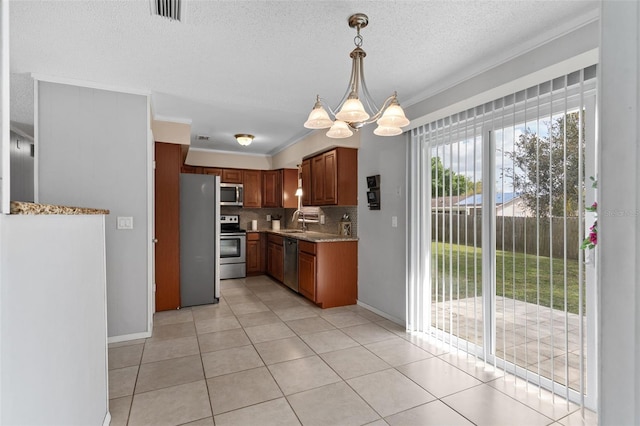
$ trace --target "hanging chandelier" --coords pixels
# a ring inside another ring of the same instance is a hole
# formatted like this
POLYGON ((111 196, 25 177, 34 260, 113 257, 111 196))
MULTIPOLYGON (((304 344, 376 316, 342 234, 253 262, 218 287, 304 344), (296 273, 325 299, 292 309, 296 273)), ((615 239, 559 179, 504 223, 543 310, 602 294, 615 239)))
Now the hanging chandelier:
POLYGON ((310 129, 322 129, 329 128, 326 135, 332 138, 345 138, 353 135, 353 130, 357 130, 370 123, 377 122, 377 127, 373 133, 379 136, 394 136, 402 133, 401 127, 407 126, 410 122, 406 117, 398 101, 396 92, 385 100, 381 107, 377 108, 367 88, 364 76, 363 63, 366 52, 361 48, 363 39, 359 31, 368 25, 368 17, 364 14, 358 13, 349 17, 348 23, 351 28, 356 28, 357 34, 354 39, 355 48, 350 54, 352 61, 352 68, 349 84, 345 94, 336 108, 337 113, 327 105, 325 101, 318 94, 314 106, 304 126, 310 129), (324 104, 335 119, 331 119, 323 104, 324 104))

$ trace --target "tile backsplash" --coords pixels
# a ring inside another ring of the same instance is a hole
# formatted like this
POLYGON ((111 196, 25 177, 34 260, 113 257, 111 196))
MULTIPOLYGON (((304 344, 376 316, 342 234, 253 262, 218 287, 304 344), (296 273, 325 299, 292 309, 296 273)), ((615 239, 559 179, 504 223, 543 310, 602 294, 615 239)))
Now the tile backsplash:
POLYGON ((251 230, 251 220, 258 220, 258 228, 259 230, 271 228, 271 222, 266 220, 266 216, 270 214, 273 218, 276 215, 280 215, 282 221, 280 226, 284 227, 284 221, 285 209, 281 208, 246 208, 227 206, 221 206, 221 214, 235 214, 240 215, 240 227, 247 230, 251 230))
MULTIPOLYGON (((352 236, 357 237, 357 207, 345 207, 321 206, 319 214, 325 216, 325 224, 315 223, 308 223, 306 224, 309 231, 320 232, 334 234, 339 234, 339 224, 344 214, 348 214, 351 222, 352 236)), ((296 209, 285 209, 286 213, 285 216, 287 219, 286 228, 299 228, 303 225, 301 223, 295 224, 291 223, 291 218, 296 209)))
MULTIPOLYGON (((281 228, 301 228, 302 223, 291 223, 293 214, 296 209, 268 208, 246 208, 227 206, 221 206, 221 214, 235 214, 240 215, 240 225, 242 229, 251 230, 251 220, 258 220, 258 230, 271 229, 271 222, 266 220, 266 215, 281 215, 281 228)), ((320 214, 325 216, 325 224, 313 223, 307 223, 307 227, 309 231, 337 234, 339 233, 339 224, 342 218, 345 213, 349 215, 351 222, 352 235, 357 237, 357 206, 345 207, 323 206, 320 209, 320 214)))

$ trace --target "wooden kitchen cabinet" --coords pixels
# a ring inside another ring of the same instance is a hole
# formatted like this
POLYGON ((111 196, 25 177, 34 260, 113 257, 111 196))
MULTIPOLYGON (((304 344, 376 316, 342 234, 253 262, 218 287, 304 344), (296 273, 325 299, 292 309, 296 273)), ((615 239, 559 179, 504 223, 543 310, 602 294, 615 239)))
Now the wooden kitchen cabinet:
POLYGON ((243 184, 243 169, 222 169, 222 175, 221 182, 226 183, 238 183, 243 184))
POLYGON ((267 274, 271 276, 282 283, 284 280, 284 258, 283 237, 270 234, 268 235, 267 258, 267 274))
POLYGON ((244 170, 243 175, 244 198, 243 205, 245 207, 260 208, 262 205, 262 172, 259 170, 244 170))
MULTIPOLYGON (((350 148, 342 148, 340 147, 313 157, 310 159, 311 163, 310 179, 311 183, 311 205, 321 206, 324 205, 342 205, 346 206, 357 205, 357 150, 350 148)), ((303 186, 304 184, 304 174, 303 176, 303 186)))
POLYGON ((299 278, 299 292, 322 308, 328 308, 340 306, 352 305, 357 302, 357 241, 329 242, 323 242, 313 243, 299 240, 299 256, 298 260, 299 278))
POLYGON ((297 199, 294 194, 297 188, 297 169, 281 169, 279 170, 262 171, 262 207, 281 208, 297 208, 297 199))
POLYGON ((205 174, 217 176, 222 176, 222 173, 223 169, 219 168, 204 167, 203 169, 203 173, 205 174))
POLYGON ((335 151, 320 155, 312 159, 312 204, 317 205, 336 204, 337 196, 336 178, 337 170, 335 166, 335 151))
POLYGON ((255 275, 264 273, 264 246, 263 242, 264 238, 262 233, 258 232, 247 232, 246 253, 246 271, 247 275, 255 275))
POLYGON ((311 159, 306 159, 301 164, 301 170, 302 188, 303 194, 301 200, 303 206, 312 206, 312 196, 311 173, 311 159))
POLYGON ((263 180, 262 189, 262 206, 265 207, 277 208, 281 207, 281 196, 278 195, 282 193, 281 180, 281 170, 269 170, 263 172, 262 176, 263 180))
MULTIPOLYGON (((181 173, 202 174, 204 169, 203 167, 187 165, 188 164, 183 164, 181 167, 180 171, 181 173)), ((157 166, 157 159, 156 161, 156 168, 157 166)))
POLYGON ((156 142, 155 147, 155 238, 157 242, 155 246, 155 278, 156 282, 155 303, 156 311, 172 310, 181 307, 180 292, 180 175, 182 165, 181 145, 156 142))
POLYGON ((299 241, 298 246, 299 250, 298 267, 299 293, 313 301, 316 299, 316 282, 317 270, 316 253, 315 249, 317 244, 304 241, 299 241))

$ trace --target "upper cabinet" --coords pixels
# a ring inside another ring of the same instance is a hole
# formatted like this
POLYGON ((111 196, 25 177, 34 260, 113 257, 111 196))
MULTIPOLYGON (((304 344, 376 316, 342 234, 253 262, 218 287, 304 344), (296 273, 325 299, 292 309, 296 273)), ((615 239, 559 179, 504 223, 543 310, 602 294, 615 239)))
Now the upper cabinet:
POLYGON ((301 167, 302 191, 302 196, 301 200, 303 206, 308 206, 312 205, 311 190, 311 159, 307 159, 302 162, 301 167))
POLYGON ((221 177, 223 172, 223 169, 219 168, 215 168, 205 167, 203 170, 204 174, 212 175, 221 177))
MULTIPOLYGON (((244 187, 244 200, 243 207, 254 208, 266 207, 273 208, 297 208, 297 198, 295 194, 298 183, 298 169, 262 170, 234 169, 182 165, 181 172, 186 173, 207 174, 220 176, 223 183, 242 183, 244 187)), ((304 191, 309 195, 312 191, 304 191)))
POLYGON ((243 184, 243 169, 222 169, 222 176, 221 181, 224 183, 234 183, 243 184))
MULTIPOLYGON (((357 205, 357 149, 339 147, 313 157, 302 162, 303 194, 311 192, 311 205, 319 206, 326 205, 336 205, 353 206, 357 205), (310 165, 310 173, 305 171, 310 165), (306 178, 305 173, 310 174, 310 178, 306 178), (304 181, 309 181, 310 185, 304 181)), ((303 205, 309 199, 303 195, 303 205)))
POLYGON ((259 170, 244 170, 243 174, 244 196, 243 207, 261 208, 262 204, 262 176, 263 172, 259 170))
POLYGON ((181 173, 201 174, 203 173, 203 167, 197 166, 193 166, 185 164, 184 163, 181 167, 181 173))
POLYGON ((262 206, 274 208, 297 208, 297 200, 295 196, 295 192, 297 187, 297 169, 282 169, 280 170, 271 170, 262 172, 262 206))

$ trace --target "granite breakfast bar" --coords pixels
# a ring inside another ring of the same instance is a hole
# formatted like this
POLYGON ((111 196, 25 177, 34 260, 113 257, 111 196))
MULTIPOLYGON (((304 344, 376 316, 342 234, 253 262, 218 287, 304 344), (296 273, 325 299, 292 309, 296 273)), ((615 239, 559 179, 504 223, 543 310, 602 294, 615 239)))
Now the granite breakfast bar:
POLYGON ((79 207, 45 204, 17 201, 11 201, 10 206, 10 214, 15 215, 94 215, 109 214, 109 210, 103 209, 79 207))

